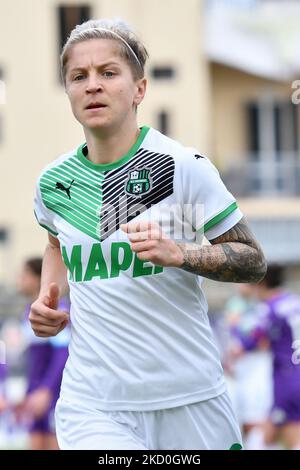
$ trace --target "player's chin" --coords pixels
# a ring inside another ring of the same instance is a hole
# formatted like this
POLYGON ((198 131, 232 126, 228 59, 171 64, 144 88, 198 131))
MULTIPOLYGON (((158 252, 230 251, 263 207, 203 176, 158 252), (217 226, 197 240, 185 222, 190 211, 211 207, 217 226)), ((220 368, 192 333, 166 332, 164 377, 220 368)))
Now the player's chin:
POLYGON ((96 116, 88 119, 84 119, 84 122, 81 122, 82 125, 87 128, 95 130, 98 129, 104 129, 110 127, 110 122, 107 120, 102 119, 96 116))

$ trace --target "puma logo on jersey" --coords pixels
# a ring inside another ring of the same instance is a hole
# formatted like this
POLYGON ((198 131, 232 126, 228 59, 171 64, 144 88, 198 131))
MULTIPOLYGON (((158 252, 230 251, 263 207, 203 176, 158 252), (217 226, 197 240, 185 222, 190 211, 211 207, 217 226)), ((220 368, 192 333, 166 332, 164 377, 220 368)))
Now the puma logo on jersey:
POLYGON ((74 180, 72 180, 71 185, 70 183, 69 187, 65 187, 62 183, 58 182, 56 184, 56 189, 59 189, 66 192, 67 194, 69 199, 71 199, 70 190, 71 187, 74 182, 74 180))
POLYGON ((197 154, 196 154, 193 156, 197 159, 196 160, 203 158, 206 158, 204 156, 197 154))

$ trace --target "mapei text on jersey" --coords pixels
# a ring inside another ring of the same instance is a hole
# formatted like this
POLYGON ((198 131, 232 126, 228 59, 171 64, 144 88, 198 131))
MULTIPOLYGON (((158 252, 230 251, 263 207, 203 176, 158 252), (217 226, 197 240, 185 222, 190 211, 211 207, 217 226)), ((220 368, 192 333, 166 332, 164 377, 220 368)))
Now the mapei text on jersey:
POLYGON ((92 245, 87 263, 83 263, 82 249, 82 245, 74 245, 69 255, 65 246, 61 247, 62 256, 69 273, 70 280, 76 282, 89 281, 95 278, 102 279, 114 278, 119 276, 121 272, 131 270, 132 277, 147 276, 162 273, 163 267, 154 265, 147 261, 142 261, 132 251, 129 243, 123 242, 111 242, 110 259, 105 261, 100 242, 92 245))

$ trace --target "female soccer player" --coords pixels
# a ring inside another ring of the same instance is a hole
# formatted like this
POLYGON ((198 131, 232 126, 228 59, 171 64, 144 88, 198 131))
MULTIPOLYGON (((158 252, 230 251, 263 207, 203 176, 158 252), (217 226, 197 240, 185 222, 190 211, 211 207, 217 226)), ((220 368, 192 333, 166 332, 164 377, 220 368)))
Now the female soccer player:
POLYGON ((233 197, 223 185, 216 170, 207 158, 148 127, 138 128, 137 109, 144 97, 147 83, 143 73, 148 51, 125 23, 111 20, 92 20, 77 26, 72 32, 63 49, 61 60, 64 83, 74 116, 83 126, 86 142, 53 162, 42 173, 37 184, 35 210, 39 223, 49 230, 49 242, 44 256, 42 286, 38 300, 32 304, 30 319, 36 336, 56 335, 68 323, 67 315, 57 309, 57 299, 66 286, 67 272, 70 287, 72 336, 56 417, 58 441, 61 449, 227 449, 241 443, 241 437, 227 394, 218 354, 207 319, 207 308, 201 287, 202 276, 221 281, 256 282, 265 274, 265 262, 261 250, 251 234, 233 197), (199 233, 204 233, 211 242, 210 246, 199 245, 199 233))

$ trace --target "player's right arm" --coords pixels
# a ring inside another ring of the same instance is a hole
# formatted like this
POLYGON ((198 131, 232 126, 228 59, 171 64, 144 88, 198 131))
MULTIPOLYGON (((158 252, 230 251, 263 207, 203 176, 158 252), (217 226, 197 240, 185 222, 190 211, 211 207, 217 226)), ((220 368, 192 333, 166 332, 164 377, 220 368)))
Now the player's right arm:
POLYGON ((61 256, 60 247, 58 239, 48 234, 49 239, 43 259, 40 294, 37 299, 31 306, 29 318, 33 330, 36 336, 44 337, 55 336, 67 325, 69 316, 67 312, 57 310, 58 301, 60 296, 67 291, 68 286, 67 277, 67 271, 61 256))

